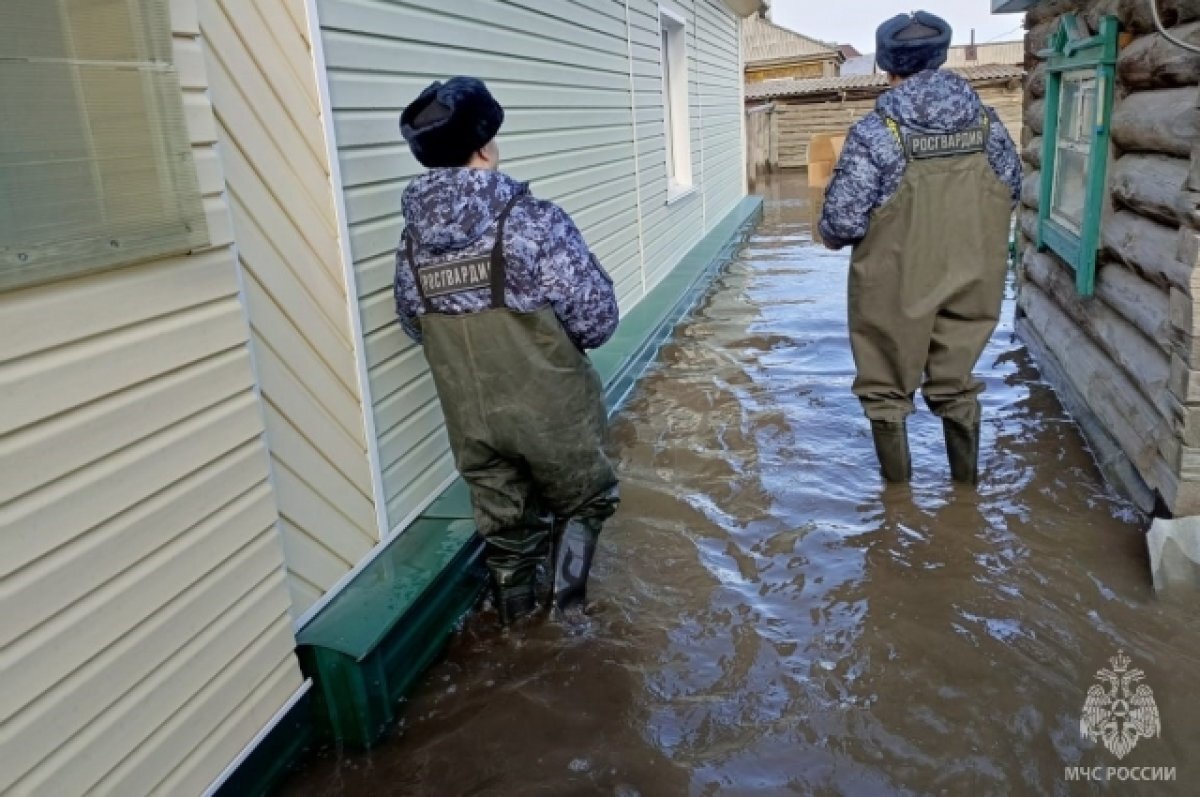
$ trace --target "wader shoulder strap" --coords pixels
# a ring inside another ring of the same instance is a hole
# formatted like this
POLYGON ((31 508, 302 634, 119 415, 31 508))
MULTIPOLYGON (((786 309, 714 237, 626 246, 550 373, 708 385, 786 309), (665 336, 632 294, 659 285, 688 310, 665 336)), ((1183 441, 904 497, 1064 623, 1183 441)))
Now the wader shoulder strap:
POLYGON ((496 236, 491 255, 491 263, 490 276, 492 309, 506 308, 505 290, 506 284, 506 260, 503 252, 505 227, 509 214, 523 195, 518 194, 511 199, 502 211, 497 221, 496 236))
POLYGON ((413 278, 418 295, 421 297, 426 313, 432 313, 436 312, 429 297, 422 288, 422 284, 418 267, 415 258, 413 237, 406 230, 404 235, 406 250, 406 256, 413 278))
POLYGON ((492 308, 505 308, 506 264, 504 253, 504 235, 507 218, 521 196, 516 196, 506 205, 497 220, 495 241, 489 257, 478 257, 426 266, 424 276, 415 258, 415 246, 413 236, 406 230, 404 234, 405 254, 426 313, 431 314, 438 312, 431 301, 435 297, 477 290, 490 286, 492 308))

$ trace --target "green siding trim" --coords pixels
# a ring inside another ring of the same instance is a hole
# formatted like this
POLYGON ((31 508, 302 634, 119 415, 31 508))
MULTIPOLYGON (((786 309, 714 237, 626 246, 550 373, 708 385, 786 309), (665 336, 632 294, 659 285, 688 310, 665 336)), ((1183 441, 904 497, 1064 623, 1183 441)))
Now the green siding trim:
POLYGON ((315 681, 314 717, 319 735, 356 747, 371 747, 396 720, 396 707, 437 656, 455 625, 476 604, 485 584, 481 545, 470 521, 421 518, 394 542, 328 606, 338 609, 322 622, 320 614, 314 621, 312 634, 301 633, 299 653, 302 667, 315 681))
MULTIPOLYGON (((481 565, 482 543, 474 533, 470 497, 460 478, 297 634, 298 651, 305 674, 314 679, 314 719, 322 735, 353 746, 371 747, 394 722, 397 704, 437 656, 454 627, 477 601, 486 583, 481 565)), ((605 384, 610 413, 615 412, 677 324, 699 299, 704 289, 740 243, 761 212, 762 198, 748 196, 736 205, 624 319, 615 337, 593 356, 605 384)))
POLYGON ((313 740, 312 690, 308 690, 292 707, 213 794, 213 797, 265 797, 270 794, 294 766, 313 740))

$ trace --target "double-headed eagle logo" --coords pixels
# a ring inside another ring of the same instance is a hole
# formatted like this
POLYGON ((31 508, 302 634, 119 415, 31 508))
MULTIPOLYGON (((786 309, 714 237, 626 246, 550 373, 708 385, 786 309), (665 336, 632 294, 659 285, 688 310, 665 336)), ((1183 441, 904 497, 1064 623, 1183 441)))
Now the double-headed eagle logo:
POLYGON ((1102 741, 1107 749, 1119 759, 1129 753, 1141 738, 1158 737, 1161 729, 1160 716, 1150 687, 1140 682, 1146 677, 1141 669, 1130 669, 1131 660, 1120 650, 1116 656, 1109 659, 1113 669, 1101 668, 1096 674, 1096 680, 1101 682, 1090 687, 1085 700, 1080 726, 1081 734, 1093 741, 1102 741))

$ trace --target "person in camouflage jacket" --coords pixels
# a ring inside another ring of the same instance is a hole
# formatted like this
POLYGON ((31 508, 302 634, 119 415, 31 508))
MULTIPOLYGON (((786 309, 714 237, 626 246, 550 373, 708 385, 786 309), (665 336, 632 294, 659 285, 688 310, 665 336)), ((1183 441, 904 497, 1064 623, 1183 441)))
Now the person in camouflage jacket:
MULTIPOLYGON (((401 200, 407 234, 414 240, 416 257, 422 265, 444 259, 488 254, 492 246, 495 222, 508 202, 520 196, 506 223, 504 248, 508 263, 506 278, 506 302, 511 309, 530 312, 549 304, 569 337, 581 350, 598 348, 612 336, 618 326, 619 312, 611 280, 591 251, 572 219, 562 208, 533 196, 528 185, 496 170, 461 168, 435 168, 410 183, 401 200)), ((422 340, 418 320, 425 310, 410 268, 398 267, 394 287, 397 312, 403 330, 418 343, 422 340)), ((491 307, 488 290, 478 289, 431 298, 433 306, 439 313, 464 314, 480 312, 491 307)), ((396 254, 400 265, 405 254, 402 247, 396 254)))
POLYGON ((428 86, 401 114, 401 132, 416 159, 429 170, 410 184, 401 199, 405 226, 397 252, 394 288, 397 316, 405 332, 423 346, 440 403, 455 464, 470 490, 477 529, 483 538, 496 609, 505 625, 546 605, 573 612, 584 606, 587 582, 601 527, 618 504, 618 479, 606 454, 607 414, 601 380, 584 351, 605 344, 618 326, 619 312, 613 284, 566 211, 532 195, 527 185, 500 172, 496 136, 504 119, 503 109, 479 79, 458 77, 428 86))
POLYGON ((992 122, 986 150, 989 163, 999 179, 1011 189, 1014 205, 1019 200, 1022 178, 1021 159, 1012 139, 993 108, 986 107, 970 83, 957 73, 932 68, 910 76, 879 98, 875 112, 868 115, 851 128, 832 179, 827 188, 819 231, 827 246, 835 250, 858 243, 866 237, 872 214, 891 199, 899 188, 908 164, 904 149, 885 121, 890 118, 906 129, 924 133, 954 132, 977 124, 985 111, 992 122))
POLYGON ((971 374, 997 324, 1003 296, 1012 213, 1021 192, 1022 167, 1016 147, 994 110, 986 107, 965 78, 942 69, 953 32, 948 23, 932 14, 917 12, 888 20, 877 30, 877 60, 893 87, 878 100, 876 109, 852 127, 827 189, 818 230, 827 247, 835 250, 853 245, 849 286, 850 339, 857 372, 853 390, 869 419, 881 473, 886 481, 904 483, 912 477, 905 419, 915 410, 913 398, 919 388, 932 411, 942 418, 951 473, 955 482, 977 484, 983 384, 971 374))

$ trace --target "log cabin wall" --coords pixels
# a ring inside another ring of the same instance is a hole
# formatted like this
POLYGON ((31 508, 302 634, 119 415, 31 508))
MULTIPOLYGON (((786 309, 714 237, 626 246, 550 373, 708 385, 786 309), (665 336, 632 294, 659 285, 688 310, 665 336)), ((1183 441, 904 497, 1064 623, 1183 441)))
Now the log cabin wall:
MULTIPOLYGON (((1105 474, 1145 509, 1178 516, 1200 514, 1200 345, 1197 341, 1200 245, 1200 57, 1170 43, 1155 28, 1147 0, 1045 0, 1027 13, 1025 119, 1022 141, 1026 172, 1019 222, 1018 333, 1029 346, 1043 372, 1082 427, 1105 474), (1117 15, 1123 35, 1112 127, 1113 140, 1094 297, 1082 298, 1075 291, 1073 270, 1050 251, 1035 248, 1047 69, 1037 58, 1067 12, 1077 13, 1095 33, 1103 15, 1117 15)), ((1200 3, 1195 0, 1158 0, 1163 20, 1175 37, 1200 44, 1200 3)))

